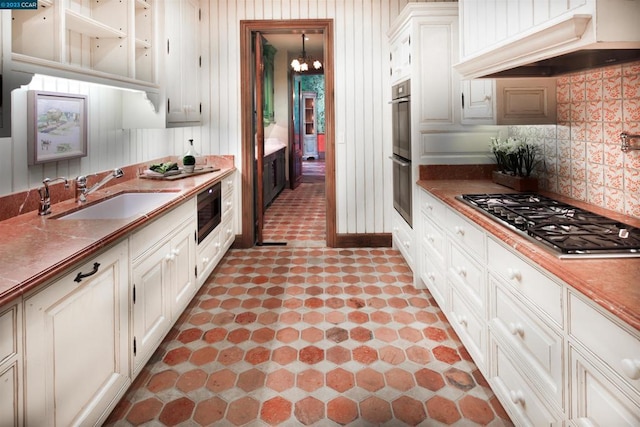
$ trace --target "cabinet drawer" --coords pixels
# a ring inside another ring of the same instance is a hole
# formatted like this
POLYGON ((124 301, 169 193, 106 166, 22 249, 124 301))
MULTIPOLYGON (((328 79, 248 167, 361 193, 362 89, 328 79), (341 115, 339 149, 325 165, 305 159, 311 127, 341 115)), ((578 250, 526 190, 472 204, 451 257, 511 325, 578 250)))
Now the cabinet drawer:
POLYGON ((512 353, 517 355, 521 366, 531 374, 536 382, 544 390, 544 395, 553 400, 558 407, 563 407, 563 337, 547 325, 524 305, 511 296, 509 291, 497 284, 491 278, 494 300, 490 306, 494 307, 490 327, 492 333, 502 337, 501 342, 507 343, 513 349, 512 353))
POLYGON ((407 263, 412 270, 414 269, 414 246, 412 230, 406 222, 394 211, 396 217, 393 223, 393 242, 395 247, 401 252, 407 263))
POLYGON ((474 224, 456 213, 452 210, 448 208, 445 222, 447 231, 453 240, 463 247, 474 256, 482 261, 486 260, 486 250, 485 235, 484 231, 474 224))
POLYGON ((484 371, 487 337, 487 329, 483 320, 480 319, 456 290, 451 291, 451 311, 449 317, 449 321, 456 331, 477 366, 484 371))
POLYGON ((17 337, 18 329, 18 305, 13 305, 7 309, 5 306, 1 309, 5 311, 0 311, 0 365, 13 356, 17 355, 18 349, 18 335, 17 337))
POLYGON ((444 232, 429 219, 425 213, 422 213, 423 237, 423 242, 431 248, 435 255, 439 258, 439 263, 444 264, 445 244, 445 239, 444 232))
POLYGON ((569 350, 569 371, 571 376, 570 381, 573 385, 570 419, 577 421, 577 426, 599 426, 636 427, 640 425, 640 395, 623 387, 619 387, 599 369, 592 364, 587 357, 570 345, 569 350))
POLYGON ((448 290, 446 282, 446 276, 444 272, 445 266, 438 256, 430 249, 423 246, 422 250, 421 277, 423 281, 427 286, 429 290, 436 300, 443 311, 448 311, 448 290))
POLYGON ((197 267, 199 284, 206 280, 205 274, 207 277, 215 266, 222 255, 222 243, 220 237, 222 226, 218 226, 197 248, 198 256, 197 267))
POLYGON ((222 224, 219 228, 220 228, 220 239, 223 250, 226 251, 231 245, 235 238, 235 233, 233 227, 233 222, 231 217, 228 217, 222 224))
POLYGON ((569 335, 581 343, 585 348, 594 353, 629 386, 640 392, 640 336, 618 325, 582 300, 573 293, 569 293, 569 335))
POLYGON ((478 313, 483 313, 486 306, 486 277, 485 270, 468 254, 455 244, 449 243, 448 255, 449 275, 452 279, 453 285, 472 302, 478 313))
POLYGON ((490 269, 503 279, 514 291, 530 301, 545 315, 562 328, 563 324, 563 296, 561 284, 555 282, 550 278, 490 238, 488 244, 488 261, 490 269))
POLYGON ((227 192, 223 192, 222 197, 221 205, 222 213, 222 220, 226 219, 226 218, 232 214, 233 208, 233 193, 229 191, 227 192))
POLYGON ((177 224, 181 224, 190 218, 194 218, 196 210, 195 201, 194 197, 154 221, 140 230, 132 234, 130 240, 131 258, 134 259, 159 242, 169 235, 169 230, 175 230, 177 224))
POLYGON ((529 385, 529 380, 519 373, 514 364, 496 343, 492 341, 492 359, 494 365, 490 383, 495 393, 499 396, 501 401, 509 413, 513 417, 516 425, 541 427, 546 426, 562 426, 562 421, 545 406, 542 400, 529 385))
POLYGON ((439 200, 422 189, 421 191, 420 208, 424 215, 432 220, 436 224, 444 224, 447 209, 445 204, 439 200))
POLYGON ((227 195, 232 193, 234 188, 234 179, 235 173, 232 173, 232 174, 228 176, 222 180, 221 188, 222 196, 224 197, 227 195))

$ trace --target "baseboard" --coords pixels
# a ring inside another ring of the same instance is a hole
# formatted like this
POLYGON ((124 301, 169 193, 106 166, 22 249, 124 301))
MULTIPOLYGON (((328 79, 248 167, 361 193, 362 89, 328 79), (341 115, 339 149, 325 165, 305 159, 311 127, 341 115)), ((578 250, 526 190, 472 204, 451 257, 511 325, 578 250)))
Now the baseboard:
POLYGON ((336 243, 335 247, 342 248, 374 247, 392 247, 392 233, 380 233, 378 234, 336 234, 336 243))

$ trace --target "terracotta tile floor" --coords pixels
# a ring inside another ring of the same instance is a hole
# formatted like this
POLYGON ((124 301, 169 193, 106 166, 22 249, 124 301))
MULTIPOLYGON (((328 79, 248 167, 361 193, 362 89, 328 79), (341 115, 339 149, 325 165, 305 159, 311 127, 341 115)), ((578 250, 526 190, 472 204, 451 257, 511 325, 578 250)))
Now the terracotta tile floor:
POLYGON ((412 287, 412 274, 398 252, 392 248, 333 249, 315 245, 324 239, 324 220, 311 205, 323 206, 323 185, 303 184, 290 195, 284 192, 280 198, 300 200, 300 206, 290 206, 286 215, 294 221, 279 221, 273 236, 278 239, 299 239, 296 246, 266 246, 245 250, 230 250, 199 292, 110 417, 106 425, 126 426, 141 425, 299 426, 303 425, 326 426, 479 425, 510 426, 509 419, 428 292, 412 287), (296 229, 306 220, 318 235, 304 235, 281 228, 288 222, 296 229))

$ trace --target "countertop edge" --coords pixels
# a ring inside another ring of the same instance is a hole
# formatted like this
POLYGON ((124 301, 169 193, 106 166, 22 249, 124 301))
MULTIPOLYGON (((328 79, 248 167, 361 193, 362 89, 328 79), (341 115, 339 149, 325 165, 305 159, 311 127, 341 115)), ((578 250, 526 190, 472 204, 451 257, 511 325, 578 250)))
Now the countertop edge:
POLYGON ((444 182, 440 180, 419 180, 417 185, 436 197, 448 206, 460 213, 481 227, 507 246, 521 254, 531 262, 541 267, 549 274, 558 278, 568 286, 578 291, 609 312, 636 329, 640 330, 640 314, 630 307, 608 297, 606 293, 600 292, 592 286, 585 282, 585 279, 558 265, 562 262, 580 262, 580 260, 560 260, 547 250, 536 245, 512 231, 496 223, 471 207, 458 200, 446 191, 438 190, 438 183, 444 182))
MULTIPOLYGON (((89 245, 45 269, 38 272, 26 280, 16 284, 15 286, 0 294, 0 306, 6 305, 21 297, 26 293, 58 277, 87 257, 94 255, 118 243, 129 234, 193 197, 201 190, 222 180, 236 171, 236 166, 226 169, 222 169, 215 177, 199 183, 187 190, 176 192, 176 198, 164 204, 159 208, 148 214, 134 219, 105 236, 96 239, 89 245)), ((110 187, 107 195, 123 191, 131 190, 132 182, 136 182, 141 178, 135 178, 122 184, 110 187)), ((207 177, 203 173, 200 177, 207 177)), ((97 191, 94 195, 100 195, 97 191)))

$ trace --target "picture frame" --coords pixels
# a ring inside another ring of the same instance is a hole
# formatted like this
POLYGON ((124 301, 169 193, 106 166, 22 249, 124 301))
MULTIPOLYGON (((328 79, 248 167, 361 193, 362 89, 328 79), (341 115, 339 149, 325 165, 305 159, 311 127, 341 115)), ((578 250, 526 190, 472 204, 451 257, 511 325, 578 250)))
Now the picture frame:
POLYGON ((87 156, 87 95, 82 95, 30 90, 27 95, 27 140, 29 165, 34 165, 83 157, 87 156))

